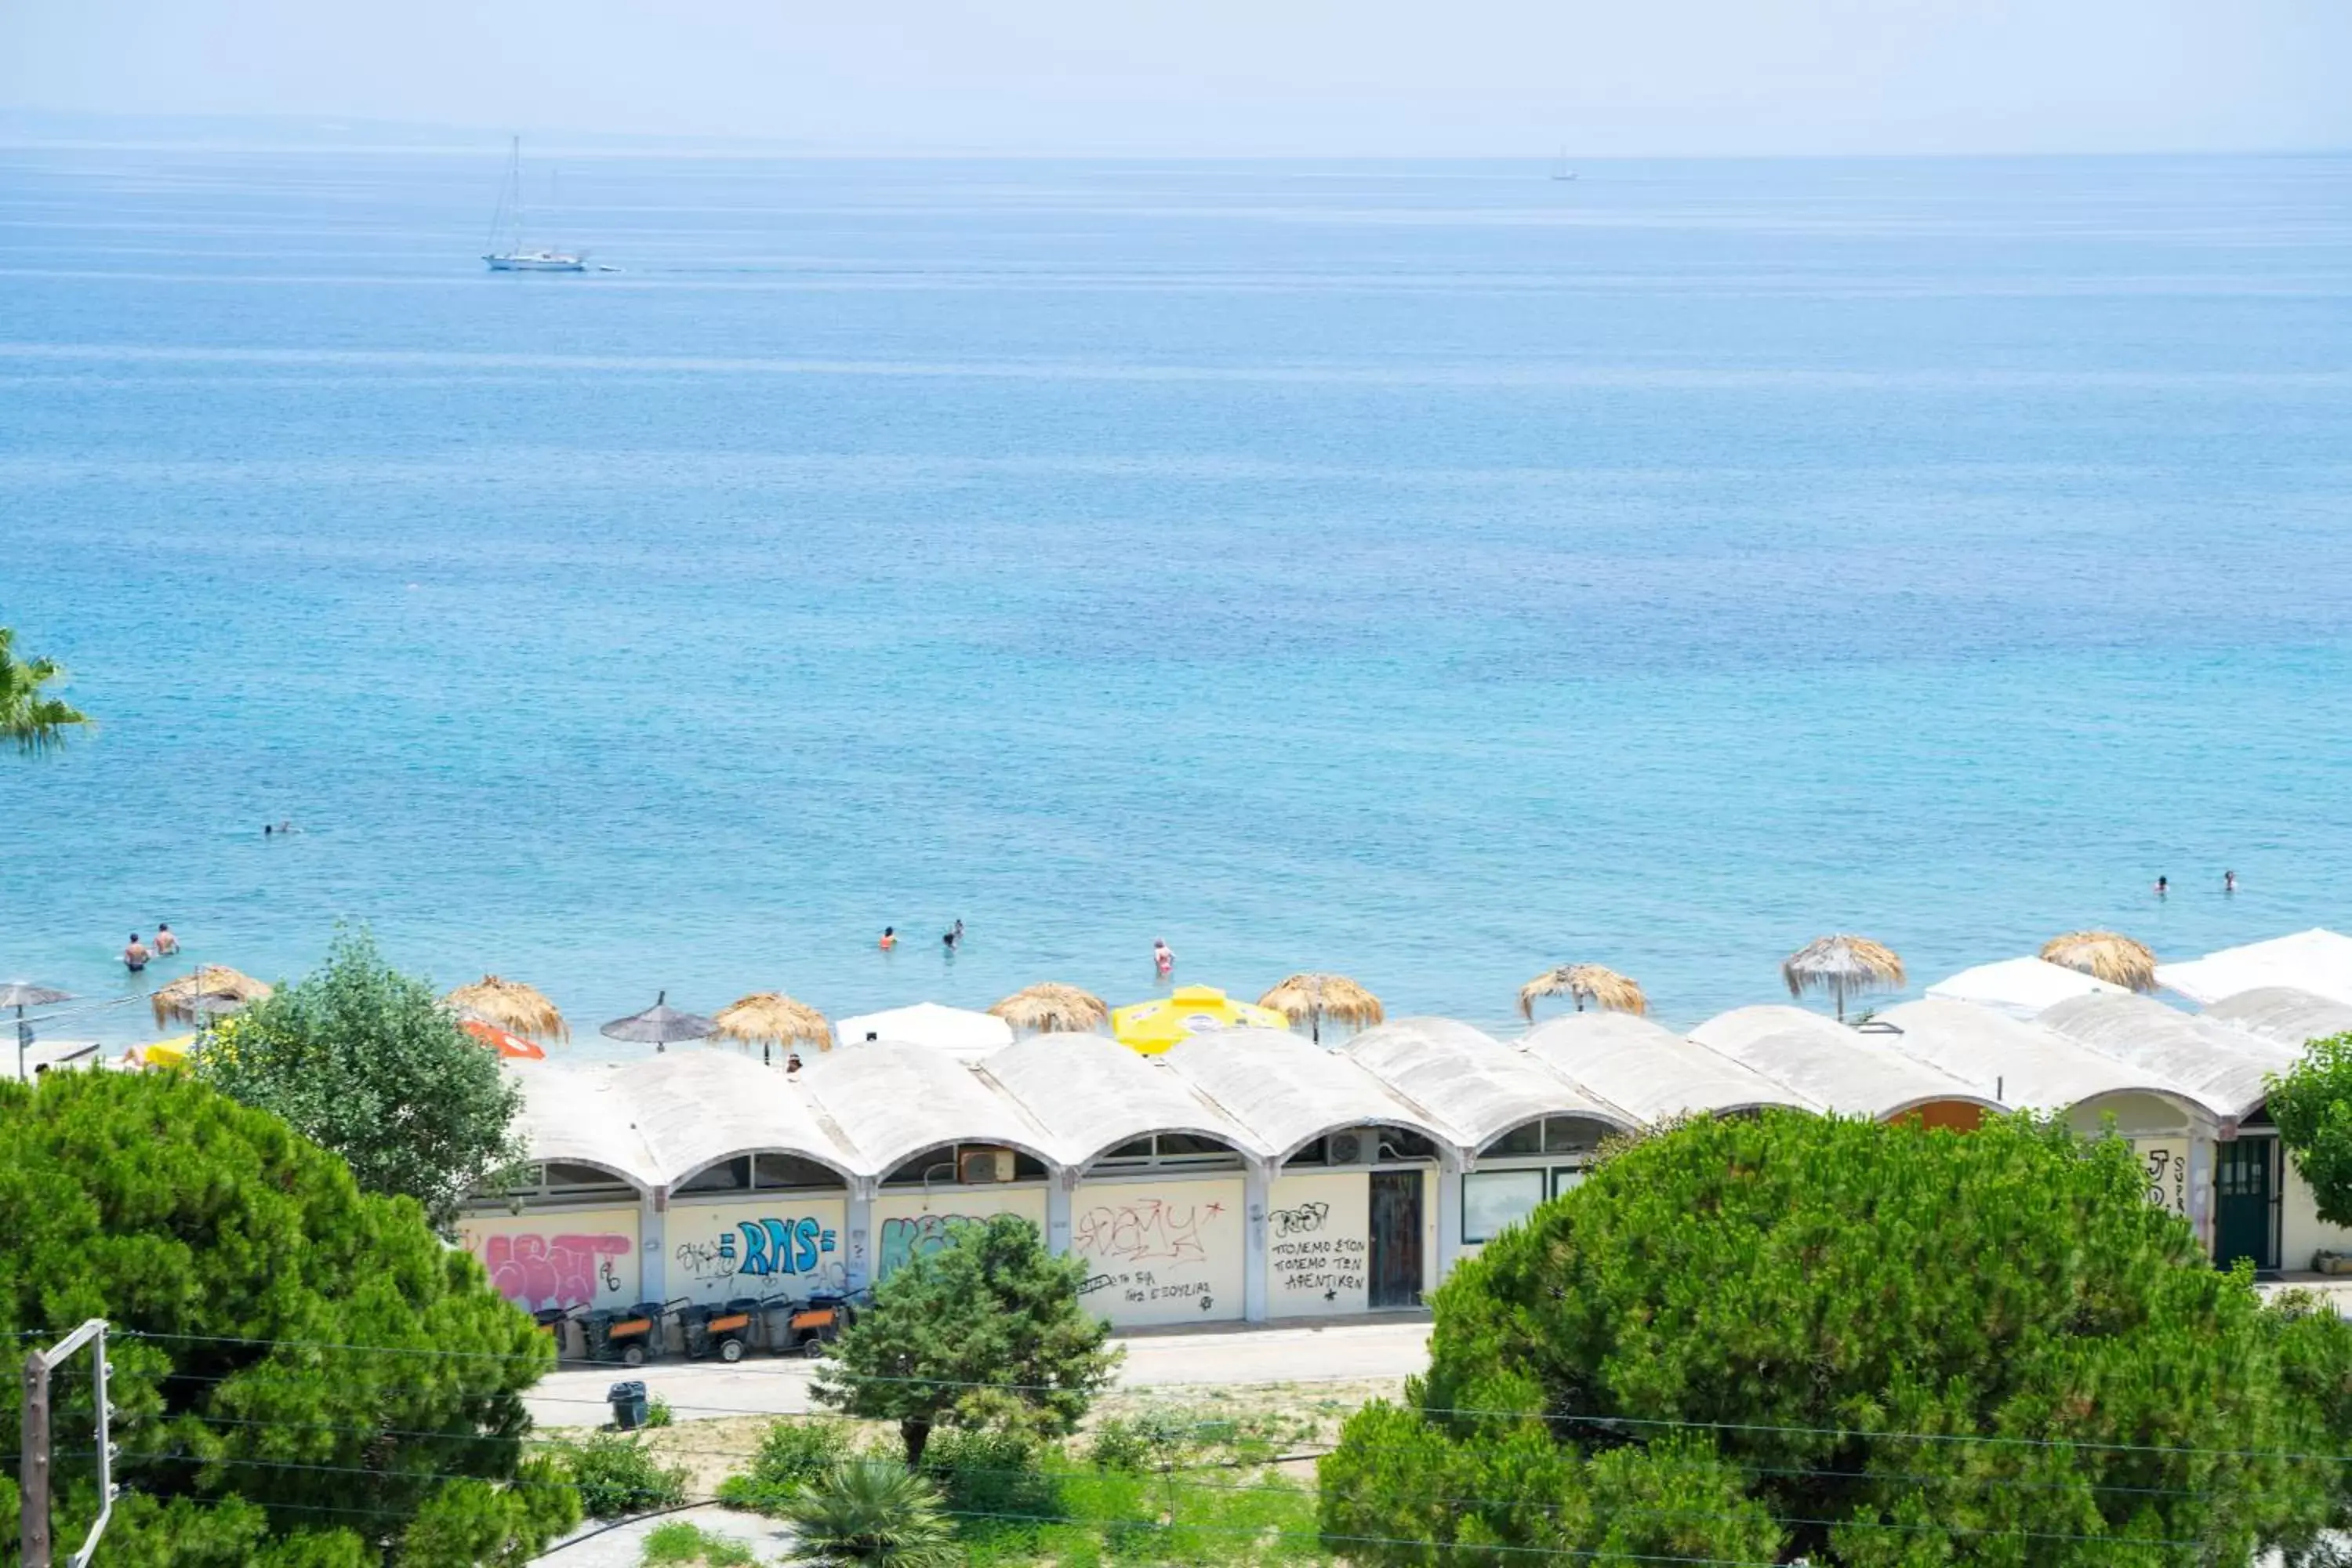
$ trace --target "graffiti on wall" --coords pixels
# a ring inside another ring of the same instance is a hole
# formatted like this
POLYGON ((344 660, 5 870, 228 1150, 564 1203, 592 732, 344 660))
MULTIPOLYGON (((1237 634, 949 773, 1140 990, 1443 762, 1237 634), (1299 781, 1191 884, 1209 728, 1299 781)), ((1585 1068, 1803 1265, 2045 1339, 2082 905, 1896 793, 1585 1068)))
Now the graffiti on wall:
POLYGON ((1200 1237, 1201 1226, 1224 1212, 1222 1203, 1175 1206, 1158 1198, 1141 1198, 1128 1203, 1097 1205, 1073 1222, 1073 1249, 1090 1258, 1113 1258, 1130 1264, 1205 1258, 1206 1253, 1200 1237))
POLYGON ((1080 1204, 1071 1221, 1071 1251, 1088 1267, 1080 1292, 1089 1309, 1121 1323, 1163 1323, 1236 1312, 1240 1298, 1239 1185, 1220 1183, 1205 1191, 1172 1187, 1162 1196, 1097 1187, 1105 1201, 1080 1204))
POLYGON ((500 1234, 468 1239, 479 1241, 478 1256, 497 1289, 509 1300, 527 1309, 569 1307, 620 1296, 625 1289, 618 1266, 634 1252, 634 1239, 623 1234, 500 1234))
POLYGON ((761 1279, 782 1277, 838 1276, 837 1233, 813 1215, 792 1217, 767 1216, 738 1222, 709 1239, 679 1243, 673 1254, 685 1277, 698 1283, 730 1279, 740 1276, 761 1279))
POLYGON ((1323 1202, 1307 1202, 1292 1208, 1273 1210, 1267 1216, 1276 1238, 1310 1234, 1321 1230, 1330 1213, 1330 1205, 1323 1202))
POLYGON ((1289 1176, 1277 1183, 1266 1215, 1268 1309, 1276 1316, 1357 1312, 1369 1307, 1369 1181, 1364 1175, 1334 1173, 1289 1176))
POLYGON ((881 1223, 877 1279, 886 1279, 898 1268, 919 1258, 944 1249, 956 1227, 985 1223, 984 1217, 963 1215, 926 1215, 885 1219, 881 1223))
POLYGON ((2141 1162, 2147 1202, 2186 1218, 2188 1213, 2187 1152, 2185 1142, 2142 1140, 2136 1142, 2134 1151, 2141 1162))

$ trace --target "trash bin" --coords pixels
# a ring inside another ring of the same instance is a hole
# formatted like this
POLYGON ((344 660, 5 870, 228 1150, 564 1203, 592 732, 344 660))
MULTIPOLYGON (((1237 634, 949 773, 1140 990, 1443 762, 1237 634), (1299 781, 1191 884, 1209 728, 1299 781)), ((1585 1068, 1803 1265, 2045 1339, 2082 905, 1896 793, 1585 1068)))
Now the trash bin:
POLYGON ((643 1381, 625 1381, 609 1385, 607 1395, 615 1427, 625 1431, 644 1427, 648 1418, 649 1403, 646 1384, 643 1381))

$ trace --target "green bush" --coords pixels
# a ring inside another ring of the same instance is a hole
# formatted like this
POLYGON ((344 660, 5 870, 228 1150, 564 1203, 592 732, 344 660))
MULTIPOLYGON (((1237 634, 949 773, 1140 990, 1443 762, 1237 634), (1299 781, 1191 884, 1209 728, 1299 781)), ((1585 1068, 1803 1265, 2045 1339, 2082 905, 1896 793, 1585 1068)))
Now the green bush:
POLYGON ((784 1513, 805 1553, 824 1564, 873 1568, 953 1568, 963 1562, 932 1486, 898 1463, 864 1459, 843 1462, 797 1491, 784 1513))
MULTIPOLYGON (((124 1485, 102 1551, 109 1564, 383 1562, 387 1541, 414 1563, 513 1559, 576 1519, 566 1489, 542 1485, 521 1462, 530 1420, 520 1396, 552 1363, 552 1348, 527 1316, 499 1297, 474 1259, 442 1244, 414 1201, 363 1194, 344 1162, 301 1138, 283 1121, 178 1073, 56 1072, 31 1088, 0 1082, 0 1345, 22 1347, 100 1316, 109 1321, 117 1480, 124 1485)), ((97 1507, 88 1464, 59 1466, 57 1536, 79 1542, 97 1507)), ((87 1434, 91 1415, 85 1359, 59 1382, 57 1431, 87 1434)), ((0 1542, 16 1538, 17 1497, 12 1461, 0 1477, 0 1542)), ((20 1380, 0 1377, 0 1432, 16 1432, 20 1380)))
POLYGON ((699 1564, 706 1568, 756 1568, 756 1552, 740 1542, 713 1533, 688 1521, 671 1521, 656 1527, 647 1537, 640 1559, 640 1568, 689 1568, 699 1564))
MULTIPOLYGON (((2352 1225, 2352 1034, 2309 1041, 2304 1059, 2287 1074, 2270 1081, 2268 1106, 2298 1172, 2313 1189, 2318 1217, 2334 1226, 2352 1225)), ((2307 1260, 2291 1260, 2291 1267, 2305 1267, 2307 1260)))
POLYGON ((611 1520, 676 1506, 685 1500, 686 1470, 664 1467, 637 1437, 601 1432, 562 1449, 563 1461, 583 1511, 592 1519, 611 1520))
POLYGON ((1380 1401, 1354 1416, 1320 1472, 1326 1539, 1363 1568, 1435 1563, 1444 1542, 1497 1562, 1528 1552, 1789 1561, 1871 1568, 1937 1563, 2241 1563, 2273 1547, 2301 1553, 2345 1517, 2343 1426, 2352 1336, 2295 1303, 2265 1310, 2245 1272, 2216 1273, 2186 1224, 2145 1201, 2137 1164, 2118 1139, 2083 1142, 2058 1125, 2004 1118, 1969 1134, 1772 1112, 1755 1120, 1700 1120, 1618 1152, 1577 1189, 1502 1235, 1437 1292, 1430 1373, 1409 1383, 1403 1409, 1380 1401))
POLYGON ((718 1499, 728 1506, 772 1514, 780 1514, 797 1490, 853 1456, 854 1432, 848 1423, 821 1417, 788 1416, 771 1424, 746 1471, 728 1477, 718 1489, 718 1499))
POLYGON ((662 1428, 673 1426, 675 1418, 673 1405, 660 1394, 653 1394, 648 1400, 645 1426, 648 1428, 662 1428))
POLYGON ((951 1510, 959 1514, 1015 1518, 1049 1516, 1057 1511, 1054 1482, 1044 1473, 1045 1452, 1038 1442, 1019 1431, 998 1428, 953 1428, 942 1432, 929 1443, 919 1472, 938 1489, 951 1510))

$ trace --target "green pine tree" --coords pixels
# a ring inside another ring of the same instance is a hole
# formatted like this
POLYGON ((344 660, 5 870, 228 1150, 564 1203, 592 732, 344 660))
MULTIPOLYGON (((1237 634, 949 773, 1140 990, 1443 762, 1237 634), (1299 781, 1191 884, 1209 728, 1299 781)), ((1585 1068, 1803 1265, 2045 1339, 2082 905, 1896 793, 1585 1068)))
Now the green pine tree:
POLYGON ((877 1288, 874 1306, 839 1340, 836 1356, 821 1368, 811 1391, 817 1399, 851 1415, 898 1422, 909 1469, 918 1467, 933 1426, 1003 1425, 1047 1437, 1073 1432, 1097 1393, 1108 1384, 1122 1353, 1107 1346, 1108 1324, 1086 1311, 1078 1298, 1086 1272, 1079 1259, 1049 1254, 1033 1224, 1015 1215, 1000 1215, 958 1228, 947 1247, 902 1266, 877 1288))

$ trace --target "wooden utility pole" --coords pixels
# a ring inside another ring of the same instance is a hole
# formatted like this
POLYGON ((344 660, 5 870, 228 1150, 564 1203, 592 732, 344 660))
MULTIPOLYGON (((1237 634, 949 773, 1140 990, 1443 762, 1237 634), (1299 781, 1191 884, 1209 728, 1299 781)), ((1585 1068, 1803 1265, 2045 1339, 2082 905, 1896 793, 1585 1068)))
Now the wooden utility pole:
POLYGON ((20 1556, 23 1568, 53 1568, 53 1545, 49 1517, 52 1482, 50 1373, 86 1343, 93 1345, 92 1383, 100 1512, 81 1547, 68 1559, 68 1568, 87 1568, 109 1521, 116 1491, 111 1480, 111 1450, 104 1321, 93 1318, 48 1350, 35 1349, 27 1352, 23 1373, 20 1460, 20 1556))

